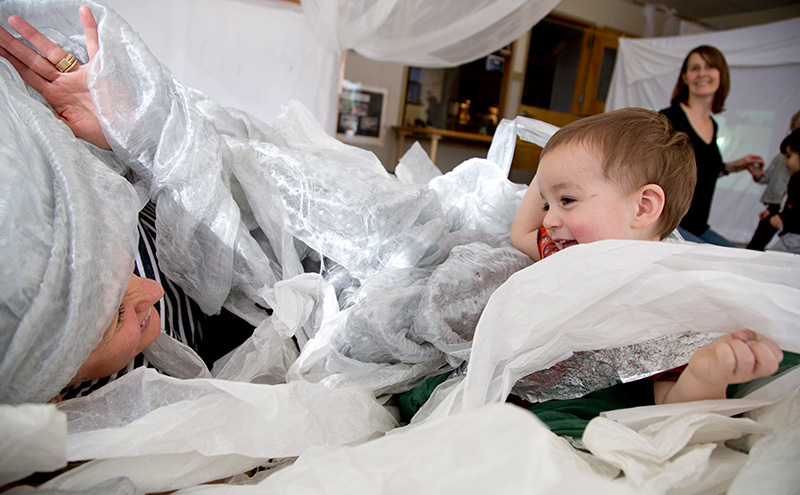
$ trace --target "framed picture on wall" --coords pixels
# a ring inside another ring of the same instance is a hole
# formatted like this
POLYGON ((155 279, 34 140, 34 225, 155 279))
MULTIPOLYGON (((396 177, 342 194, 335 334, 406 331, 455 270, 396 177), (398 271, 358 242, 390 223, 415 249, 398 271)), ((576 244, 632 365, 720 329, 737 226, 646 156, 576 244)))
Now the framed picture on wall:
POLYGON ((349 81, 344 81, 342 90, 339 96, 337 123, 337 138, 347 142, 352 142, 358 144, 370 144, 381 145, 383 140, 383 128, 387 93, 387 89, 365 87, 349 81))

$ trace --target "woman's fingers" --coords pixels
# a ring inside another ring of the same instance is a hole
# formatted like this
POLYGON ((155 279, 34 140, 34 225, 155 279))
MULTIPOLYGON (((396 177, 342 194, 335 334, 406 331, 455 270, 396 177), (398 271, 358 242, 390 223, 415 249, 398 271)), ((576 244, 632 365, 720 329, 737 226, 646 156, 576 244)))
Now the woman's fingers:
POLYGON ((53 67, 58 63, 66 56, 67 52, 62 48, 43 35, 26 21, 22 18, 18 16, 11 16, 8 20, 9 26, 15 30, 45 57, 53 67))
POLYGON ((84 31, 88 55, 90 60, 93 58, 99 49, 99 41, 96 21, 89 7, 84 5, 79 8, 79 14, 84 31))
MULTIPOLYGON (((47 85, 49 81, 44 78, 37 72, 21 61, 13 54, 3 47, 8 46, 0 39, 0 56, 8 60, 16 70, 24 81, 35 90, 41 94, 47 90, 47 85)), ((2 38, 2 34, 9 34, 0 27, 0 38, 2 38)))
POLYGON ((36 48, 42 55, 18 40, 8 45, 4 44, 9 52, 10 52, 25 65, 45 79, 51 81, 59 74, 54 65, 63 59, 66 53, 62 48, 53 43, 19 16, 11 16, 8 20, 9 25, 36 48))

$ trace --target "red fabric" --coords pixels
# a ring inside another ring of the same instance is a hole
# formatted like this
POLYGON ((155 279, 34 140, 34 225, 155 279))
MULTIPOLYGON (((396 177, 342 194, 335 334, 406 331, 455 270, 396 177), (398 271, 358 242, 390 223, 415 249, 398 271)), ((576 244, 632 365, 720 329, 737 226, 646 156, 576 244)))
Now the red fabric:
POLYGON ((676 382, 686 367, 686 365, 683 365, 676 368, 663 372, 653 375, 646 379, 653 381, 672 382, 676 382))
POLYGON ((553 254, 559 250, 559 248, 555 241, 552 240, 544 227, 541 227, 538 232, 537 236, 537 240, 538 248, 540 259, 544 259, 544 258, 553 254))

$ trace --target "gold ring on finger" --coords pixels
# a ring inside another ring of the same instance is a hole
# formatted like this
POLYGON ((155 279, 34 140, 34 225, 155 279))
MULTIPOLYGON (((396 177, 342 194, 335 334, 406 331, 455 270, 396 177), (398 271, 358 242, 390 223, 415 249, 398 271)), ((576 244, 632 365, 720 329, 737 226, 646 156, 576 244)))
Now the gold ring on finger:
POLYGON ((55 66, 56 70, 63 73, 71 71, 77 64, 78 62, 72 53, 67 53, 55 66))

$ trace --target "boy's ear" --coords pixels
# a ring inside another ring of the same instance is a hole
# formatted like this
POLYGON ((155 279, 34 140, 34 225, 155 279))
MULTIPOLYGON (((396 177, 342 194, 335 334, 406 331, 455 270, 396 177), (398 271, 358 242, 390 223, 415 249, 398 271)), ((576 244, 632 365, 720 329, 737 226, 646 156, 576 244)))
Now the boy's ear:
POLYGON ((655 184, 648 184, 641 187, 637 192, 637 210, 633 222, 632 228, 644 228, 656 223, 662 213, 665 203, 665 195, 663 189, 659 186, 655 184))

